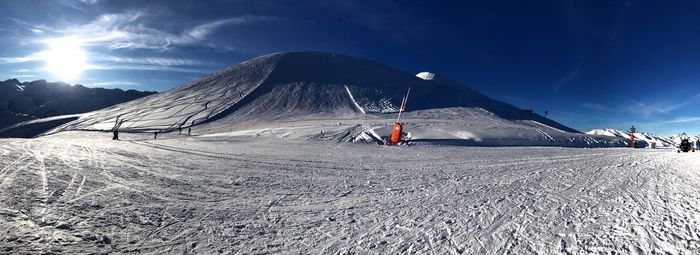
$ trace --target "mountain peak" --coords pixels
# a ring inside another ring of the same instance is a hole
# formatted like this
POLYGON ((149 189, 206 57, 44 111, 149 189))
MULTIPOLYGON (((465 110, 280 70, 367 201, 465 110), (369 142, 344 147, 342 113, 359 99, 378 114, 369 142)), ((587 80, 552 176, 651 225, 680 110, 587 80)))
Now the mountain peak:
POLYGON ((133 91, 128 93, 121 90, 107 90, 99 88, 87 88, 81 85, 72 86, 62 82, 48 82, 42 79, 29 82, 21 82, 16 79, 10 79, 0 83, 0 129, 29 119, 42 118, 60 115, 83 113, 100 109, 153 94, 153 92, 145 92, 133 91))

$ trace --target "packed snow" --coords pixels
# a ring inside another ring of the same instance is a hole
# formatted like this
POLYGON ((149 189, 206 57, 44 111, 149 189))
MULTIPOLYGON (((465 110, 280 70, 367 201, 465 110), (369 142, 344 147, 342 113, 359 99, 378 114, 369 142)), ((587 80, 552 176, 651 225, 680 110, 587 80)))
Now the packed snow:
POLYGON ((256 253, 418 253, 513 254, 652 253, 687 254, 700 252, 700 173, 700 153, 679 154, 672 150, 635 150, 627 148, 590 149, 547 147, 384 146, 289 139, 270 131, 259 135, 193 136, 166 134, 156 140, 145 134, 121 134, 122 141, 112 141, 107 133, 65 132, 34 139, 0 139, 0 217, 2 253, 199 253, 203 254, 256 253))

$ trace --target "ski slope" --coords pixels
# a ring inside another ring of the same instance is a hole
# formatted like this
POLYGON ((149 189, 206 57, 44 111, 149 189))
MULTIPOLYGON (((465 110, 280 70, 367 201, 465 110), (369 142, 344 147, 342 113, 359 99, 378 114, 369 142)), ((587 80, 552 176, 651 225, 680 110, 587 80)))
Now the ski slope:
POLYGON ((258 135, 192 136, 165 134, 157 140, 146 134, 121 134, 123 141, 112 141, 106 133, 65 132, 36 139, 2 139, 0 145, 0 253, 147 253, 164 254, 187 253, 211 254, 248 253, 344 253, 585 254, 592 253, 615 254, 695 254, 700 252, 700 173, 700 153, 677 153, 672 150, 633 150, 625 148, 592 149, 541 147, 471 147, 438 145, 397 147, 291 139, 274 131, 258 135))
MULTIPOLYGON (((410 139, 408 143, 412 145, 449 145, 489 147, 496 146, 548 146, 589 148, 608 147, 628 147, 628 139, 568 132, 530 120, 507 120, 481 108, 468 108, 458 107, 405 112, 402 116, 401 122, 410 139)), ((245 136, 252 138, 263 136, 269 136, 300 141, 324 141, 384 144, 383 140, 389 136, 397 114, 370 114, 343 118, 315 118, 311 117, 279 120, 257 121, 243 121, 224 126, 214 123, 196 126, 191 128, 193 134, 212 137, 245 136)))

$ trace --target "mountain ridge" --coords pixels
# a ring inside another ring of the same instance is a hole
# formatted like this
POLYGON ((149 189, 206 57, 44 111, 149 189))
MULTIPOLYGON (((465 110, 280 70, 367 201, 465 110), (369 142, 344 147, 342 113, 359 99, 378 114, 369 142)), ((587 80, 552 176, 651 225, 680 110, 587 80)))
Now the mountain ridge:
POLYGON ((22 82, 14 78, 0 82, 0 129, 24 121, 41 118, 88 112, 100 109, 156 93, 156 92, 116 89, 94 88, 89 88, 79 84, 73 85, 61 82, 48 82, 42 79, 29 82, 22 82))
MULTIPOLYGON (((677 147, 680 143, 681 139, 680 138, 681 134, 677 134, 669 136, 660 136, 653 133, 647 132, 634 132, 635 138, 637 140, 645 141, 650 147, 652 142, 658 147, 677 147)), ((594 135, 598 135, 630 139, 630 131, 624 131, 608 128, 602 128, 600 129, 594 129, 585 133, 587 134, 594 135)), ((696 140, 700 139, 700 136, 687 135, 691 142, 695 142, 696 140)))

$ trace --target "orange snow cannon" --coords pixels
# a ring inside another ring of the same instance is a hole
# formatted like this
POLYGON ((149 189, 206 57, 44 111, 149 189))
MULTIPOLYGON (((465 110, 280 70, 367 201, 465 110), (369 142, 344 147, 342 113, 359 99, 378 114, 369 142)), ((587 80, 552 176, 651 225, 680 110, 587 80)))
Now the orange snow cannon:
POLYGON ((631 146, 633 149, 637 147, 637 143, 636 143, 634 134, 636 131, 636 129, 633 125, 630 129, 630 136, 631 146))
POLYGON ((402 101, 399 110, 396 122, 393 126, 391 135, 389 139, 390 144, 395 145, 399 144, 399 142, 401 142, 402 131, 402 126, 400 122, 401 113, 406 110, 406 105, 408 96, 410 93, 410 88, 409 88, 405 97, 402 98, 402 101))
POLYGON ((390 142, 393 144, 398 144, 400 141, 402 130, 402 125, 398 122, 394 124, 392 132, 390 138, 390 142))

